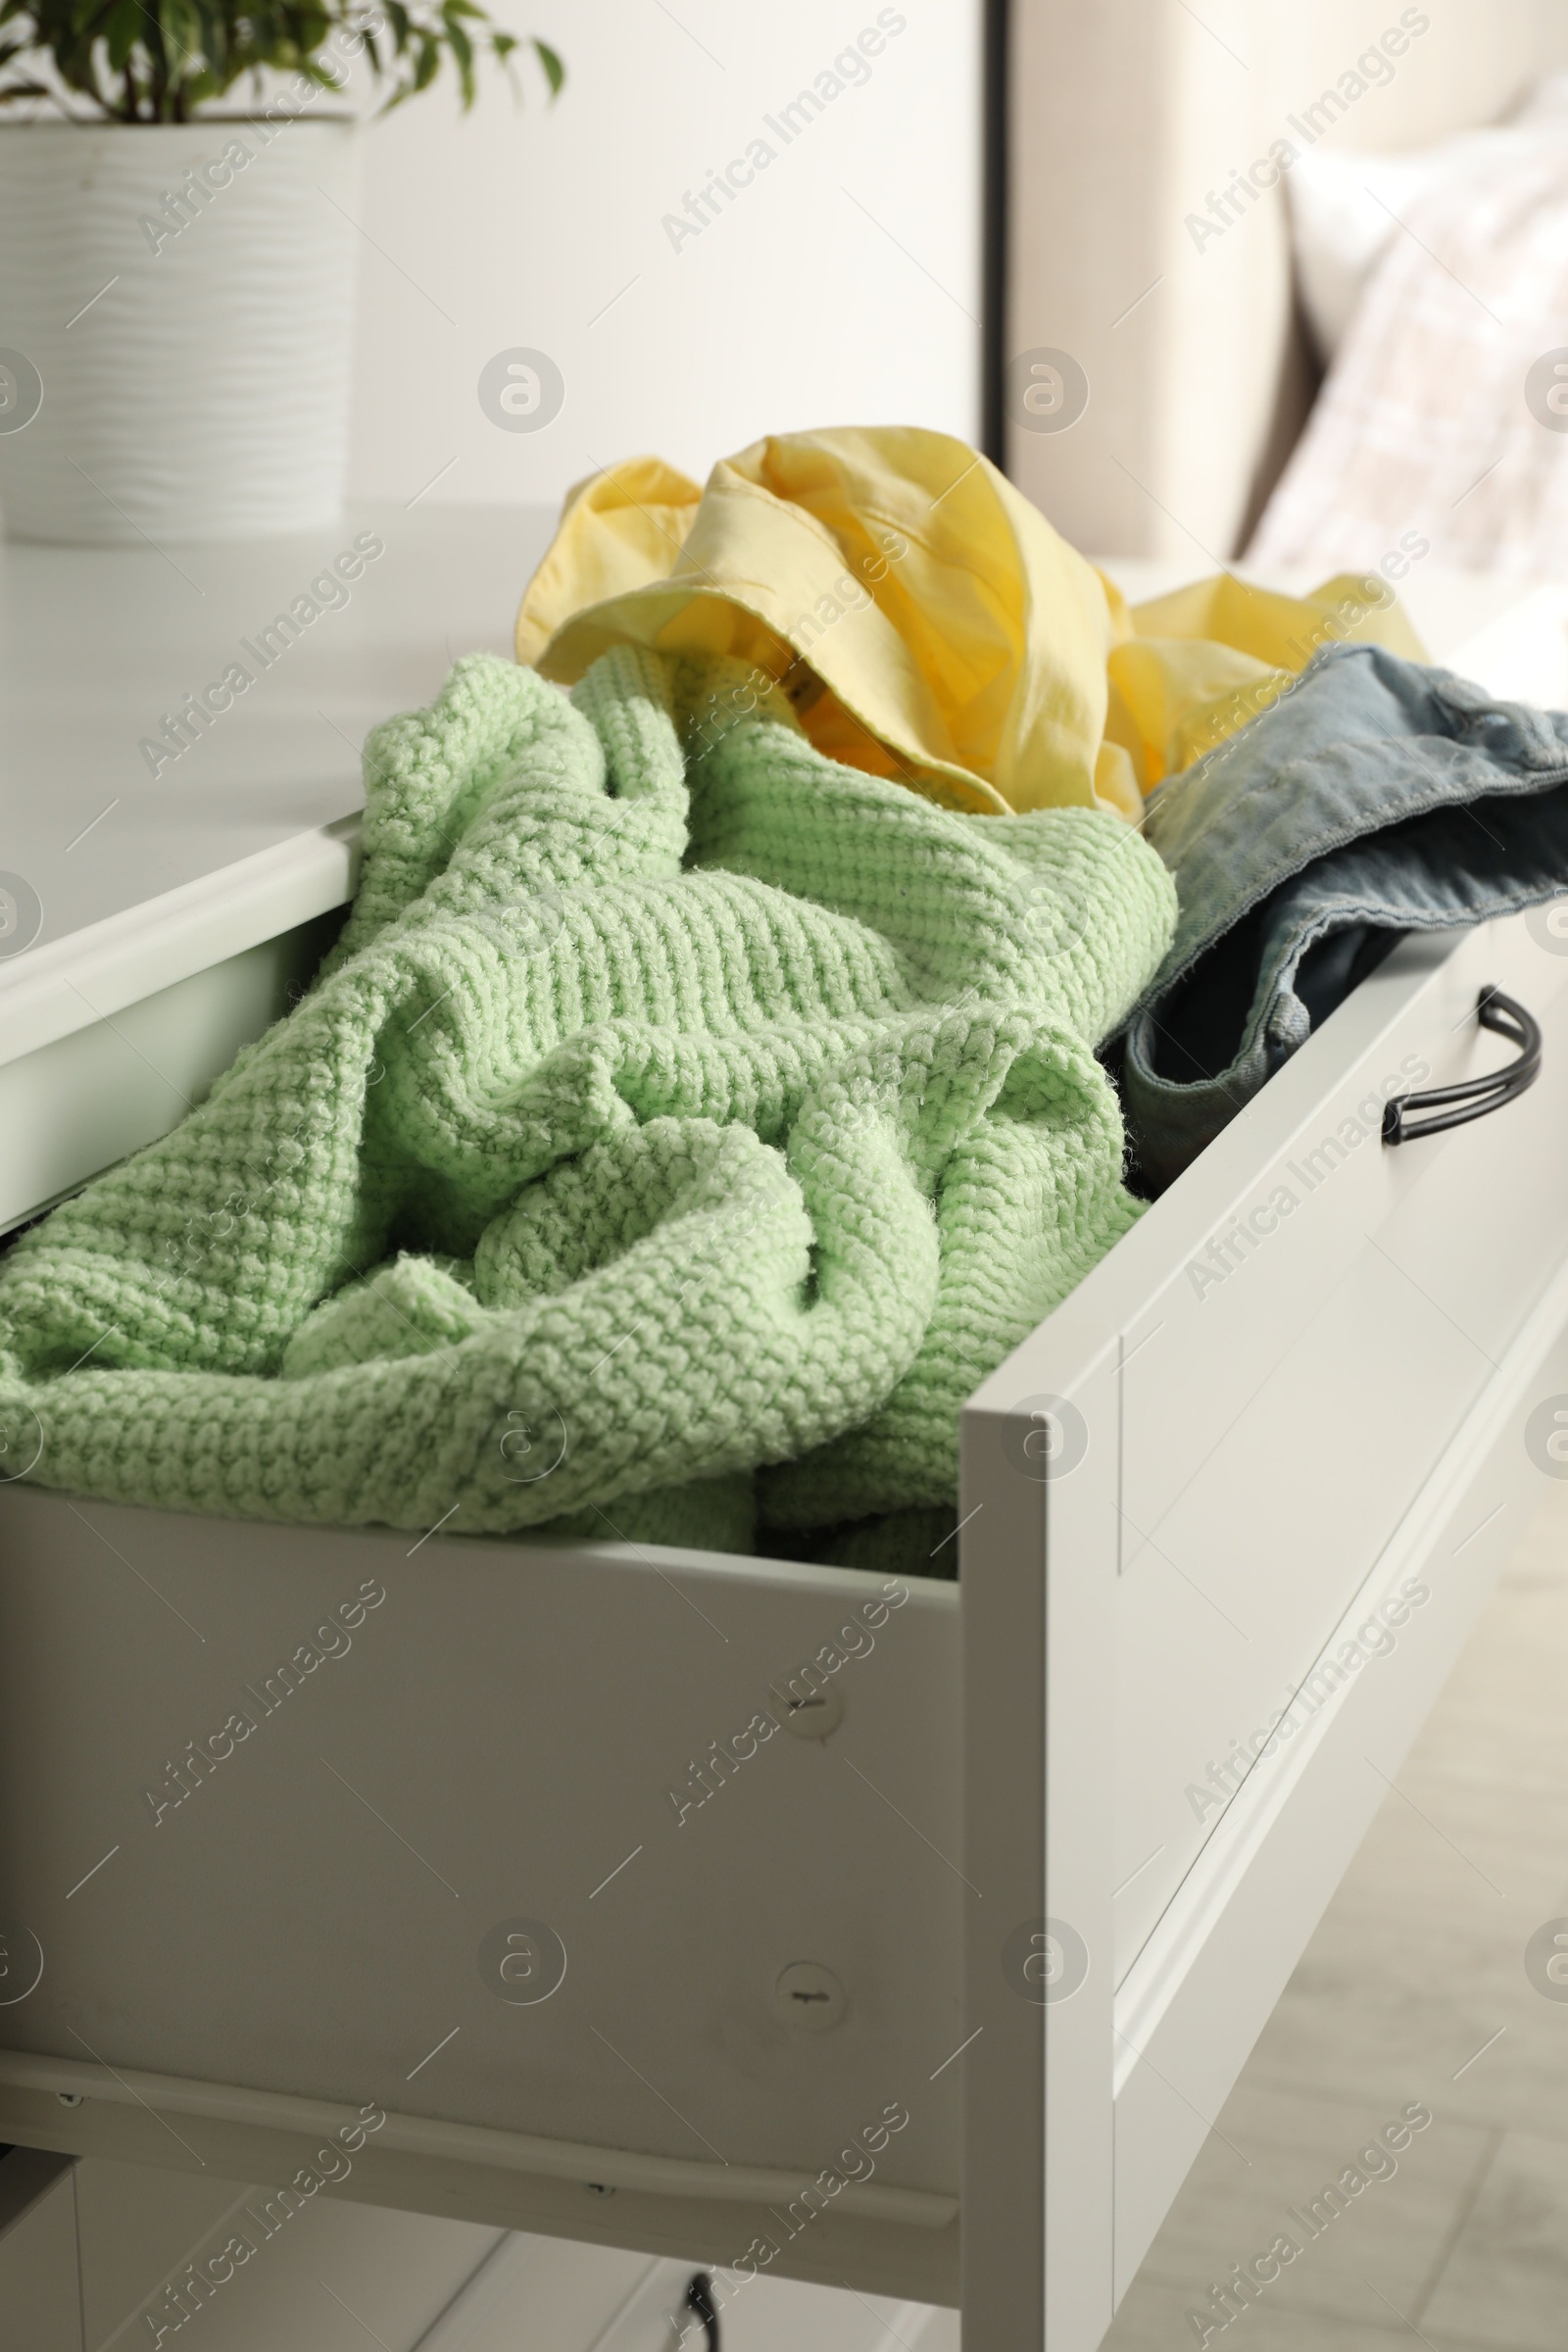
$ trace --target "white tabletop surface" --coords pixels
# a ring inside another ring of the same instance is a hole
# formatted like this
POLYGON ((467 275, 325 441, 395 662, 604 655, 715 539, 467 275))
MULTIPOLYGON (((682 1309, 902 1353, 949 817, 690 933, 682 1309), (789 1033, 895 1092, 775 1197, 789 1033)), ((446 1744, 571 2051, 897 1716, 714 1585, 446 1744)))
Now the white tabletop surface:
POLYGON ((457 655, 479 649, 509 654, 519 596, 554 525, 544 509, 353 508, 340 523, 315 534, 220 547, 84 549, 0 543, 0 869, 23 875, 41 901, 40 949, 361 808, 360 748, 370 724, 430 700, 457 655), (386 551, 265 670, 243 649, 364 531, 378 535, 386 551), (184 755, 153 775, 138 742, 158 735, 163 717, 240 661, 256 680, 184 755))
MULTIPOLYGON (((362 742, 375 721, 430 701, 456 657, 476 648, 509 654, 518 599, 555 524, 545 509, 416 507, 352 509, 339 524, 316 534, 241 545, 95 550, 0 543, 0 875, 21 875, 41 906, 41 924, 24 953, 0 949, 0 1065, 342 904, 353 890, 362 742), (336 609, 323 611, 264 669, 256 654, 261 632, 365 532, 384 543, 336 609), (219 680, 239 660, 255 681, 181 756, 153 774, 140 747, 187 696, 219 680)), ((1438 572, 1420 565, 1398 590, 1431 654, 1502 695, 1568 707, 1568 638, 1564 591, 1438 572)), ((1193 564, 1104 561, 1134 602, 1195 577, 1193 564)))
MULTIPOLYGON (((341 523, 318 534, 237 546, 87 550, 0 542, 0 869, 24 875, 43 905, 38 945, 55 942, 281 842, 349 815, 363 805, 359 753, 368 726, 431 699, 456 656, 477 648, 509 654, 519 596, 551 534, 552 513, 526 508, 351 509, 341 523), (154 777, 139 743, 158 736, 163 718, 238 660, 255 674, 258 636, 360 532, 375 532, 386 548, 346 590, 348 604, 323 612, 190 748, 154 777)), ((1502 620, 1515 642, 1532 591, 1519 585, 1415 571, 1399 591, 1435 658, 1452 662, 1502 620)), ((1105 567, 1136 600, 1192 577, 1192 564, 1106 560, 1105 567)), ((1568 681, 1544 674, 1539 626, 1532 635, 1530 677, 1537 700, 1568 699, 1568 681)), ((1568 647, 1557 606, 1547 631, 1562 667, 1568 647)), ((1483 647, 1497 691, 1529 692, 1531 685, 1506 683, 1483 647)))

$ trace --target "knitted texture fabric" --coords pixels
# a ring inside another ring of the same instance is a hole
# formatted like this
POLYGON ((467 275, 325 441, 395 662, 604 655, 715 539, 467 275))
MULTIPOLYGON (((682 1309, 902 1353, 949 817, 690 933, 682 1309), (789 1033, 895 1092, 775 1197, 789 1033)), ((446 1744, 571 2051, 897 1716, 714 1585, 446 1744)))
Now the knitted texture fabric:
POLYGON ((462 661, 429 710, 385 723, 368 742, 364 874, 346 928, 304 1000, 237 1060, 179 1127, 66 1202, 0 1259, 0 1410, 37 1430, 36 1482, 98 1496, 234 1516, 782 1547, 847 1529, 857 1557, 891 1514, 925 1532, 955 1503, 961 1402, 1131 1223, 1118 1104, 1092 1049, 1139 997, 1172 937, 1175 894, 1159 858, 1114 815, 1077 808, 1007 816, 955 814, 814 752, 785 702, 737 673, 623 648, 604 656, 570 693, 486 656, 462 661))

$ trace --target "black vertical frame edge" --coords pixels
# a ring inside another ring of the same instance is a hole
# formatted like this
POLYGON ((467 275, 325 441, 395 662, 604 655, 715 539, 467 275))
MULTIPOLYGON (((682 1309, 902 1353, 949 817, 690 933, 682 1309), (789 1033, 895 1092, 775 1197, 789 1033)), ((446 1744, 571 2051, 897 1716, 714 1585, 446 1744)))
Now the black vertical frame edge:
POLYGON ((1004 472, 1006 457, 1004 402, 1008 261, 1009 66, 1011 0, 983 0, 982 121, 981 449, 1004 472))

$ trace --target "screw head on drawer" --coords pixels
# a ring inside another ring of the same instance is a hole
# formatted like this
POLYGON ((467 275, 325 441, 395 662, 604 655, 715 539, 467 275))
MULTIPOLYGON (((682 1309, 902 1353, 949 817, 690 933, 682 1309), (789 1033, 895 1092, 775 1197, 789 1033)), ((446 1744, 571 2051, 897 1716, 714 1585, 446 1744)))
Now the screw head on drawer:
POLYGON ((795 2028, 817 2033, 827 2032, 840 2022, 848 2005, 843 1985, 832 1971, 818 1963, 804 1961, 791 1964, 780 1973, 773 1989, 773 2005, 777 2015, 795 2028))
POLYGON ((838 1728, 844 1718, 844 1697, 838 1686, 801 1675, 775 1684, 768 1692, 769 1704, 786 1731, 798 1739, 822 1740, 838 1728))

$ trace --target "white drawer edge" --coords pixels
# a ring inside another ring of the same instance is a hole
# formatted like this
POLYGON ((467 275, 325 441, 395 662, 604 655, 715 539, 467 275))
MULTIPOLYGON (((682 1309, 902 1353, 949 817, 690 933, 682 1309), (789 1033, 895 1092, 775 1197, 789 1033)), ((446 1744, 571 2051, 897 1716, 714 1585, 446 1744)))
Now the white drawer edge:
MULTIPOLYGON (((657 2195, 757 2205, 798 2198, 814 2176, 773 2169, 656 2156, 391 2112, 374 2135, 379 2147, 415 2156, 445 2159, 657 2195)), ((134 2104, 160 2115, 185 2115, 277 2130, 326 2134, 364 2126, 355 2107, 263 2090, 190 2081, 152 2073, 114 2071, 90 2062, 0 2050, 0 2082, 20 2090, 67 2092, 118 2104, 134 2104)), ((844 2184, 834 2199, 834 2208, 855 2216, 937 2230, 949 2228, 959 2212, 956 2196, 872 2182, 844 2184)))
POLYGON ((0 964, 0 1063, 19 1058, 347 903, 354 894, 359 869, 361 818, 356 814, 289 839, 0 964))
MULTIPOLYGON (((957 1621, 962 1606, 959 1582, 934 1574, 902 1576, 761 1553, 742 1554, 649 1543, 590 1538, 546 1542, 521 1529, 514 1535, 451 1535, 437 1539, 442 1549, 509 1546, 580 1565, 621 1565, 635 1561, 663 1578, 675 1575, 720 1588, 746 1583, 809 1592, 838 1602, 858 1593, 875 1597, 891 1585, 904 1585, 905 1596, 898 1603, 957 1621)), ((359 1532, 380 1534, 388 1531, 370 1528, 359 1532)))
MULTIPOLYGON (((666 1581, 675 1576, 717 1589, 748 1585, 812 1593, 837 1604, 859 1594, 876 1598, 891 1585, 904 1584, 904 1597, 895 1604, 957 1623, 961 1612, 961 1586, 955 1580, 935 1575, 889 1576, 879 1572, 760 1553, 741 1554, 649 1542, 589 1538, 550 1539, 524 1528, 514 1533, 442 1534, 419 1538, 402 1552, 408 1558, 426 1545, 446 1555, 448 1572, 507 1551, 525 1566, 570 1567, 574 1573, 638 1564, 666 1581)), ((15 1506, 57 1515, 63 1531, 67 1513, 79 1524, 82 1513, 74 1506, 139 1514, 149 1522, 164 1517, 177 1524, 265 1530, 284 1547, 295 1537, 338 1537, 351 1544, 400 1544, 409 1533, 374 1522, 351 1525, 230 1517, 214 1513, 160 1512, 157 1506, 108 1501, 78 1490, 54 1489, 20 1479, 0 1484, 0 1525, 15 1506)))

